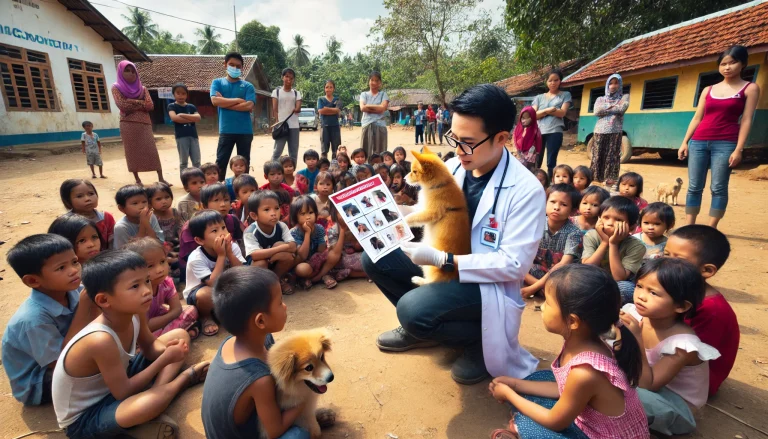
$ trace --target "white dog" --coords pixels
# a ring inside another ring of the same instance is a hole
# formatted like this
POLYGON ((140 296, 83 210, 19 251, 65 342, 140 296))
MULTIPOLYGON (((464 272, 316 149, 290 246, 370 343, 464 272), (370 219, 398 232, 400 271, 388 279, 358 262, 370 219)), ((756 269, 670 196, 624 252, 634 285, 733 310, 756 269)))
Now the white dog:
POLYGON ((682 186, 683 182, 682 178, 677 178, 674 185, 670 185, 666 183, 659 183, 656 188, 657 201, 662 201, 667 203, 670 196, 672 199, 673 205, 678 206, 677 198, 682 186))

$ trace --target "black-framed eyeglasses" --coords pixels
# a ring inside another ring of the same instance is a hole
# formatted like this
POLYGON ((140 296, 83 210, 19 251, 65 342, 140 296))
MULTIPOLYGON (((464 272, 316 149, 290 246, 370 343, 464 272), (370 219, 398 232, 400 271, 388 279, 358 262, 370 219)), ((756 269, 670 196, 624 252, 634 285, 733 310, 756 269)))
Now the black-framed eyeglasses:
POLYGON ((464 154, 468 155, 472 155, 475 149, 487 141, 491 139, 494 135, 490 135, 484 139, 473 145, 460 141, 454 137, 451 130, 446 132, 445 136, 447 144, 453 148, 460 148, 464 154))

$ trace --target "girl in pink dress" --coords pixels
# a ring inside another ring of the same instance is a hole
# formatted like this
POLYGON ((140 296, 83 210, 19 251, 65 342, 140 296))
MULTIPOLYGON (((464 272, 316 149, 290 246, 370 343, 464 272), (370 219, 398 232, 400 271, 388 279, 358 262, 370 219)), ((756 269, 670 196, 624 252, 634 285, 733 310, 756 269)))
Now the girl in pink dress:
POLYGON ((510 402, 518 412, 509 423, 509 430, 496 430, 491 435, 491 439, 526 438, 547 439, 551 438, 634 439, 650 437, 645 414, 635 388, 640 376, 642 356, 637 341, 626 327, 616 328, 621 304, 621 296, 616 282, 603 270, 594 266, 572 264, 553 271, 545 285, 545 303, 542 307, 542 320, 547 331, 561 335, 565 341, 560 353, 552 364, 551 370, 538 371, 524 379, 509 377, 496 377, 488 388, 499 403, 510 402), (610 331, 616 339, 608 344, 599 336, 610 331))

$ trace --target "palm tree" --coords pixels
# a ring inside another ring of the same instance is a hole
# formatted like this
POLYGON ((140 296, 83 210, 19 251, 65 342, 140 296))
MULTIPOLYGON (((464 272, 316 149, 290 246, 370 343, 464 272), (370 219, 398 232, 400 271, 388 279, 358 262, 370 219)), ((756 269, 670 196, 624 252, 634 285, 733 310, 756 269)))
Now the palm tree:
POLYGON ((217 40, 221 37, 210 25, 206 25, 202 28, 196 29, 195 33, 200 38, 197 42, 200 54, 208 55, 221 54, 224 50, 224 45, 217 40))
POLYGON ((328 60, 333 63, 339 63, 341 55, 341 49, 342 43, 337 40, 335 36, 331 36, 327 43, 326 42, 327 54, 328 60))
POLYGON ((122 29, 122 32, 138 45, 146 45, 158 36, 158 26, 152 23, 152 20, 149 13, 141 11, 136 7, 132 8, 129 7, 129 17, 121 13, 122 17, 128 21, 131 24, 122 29))
POLYGON ((307 49, 308 46, 304 44, 304 38, 299 34, 295 34, 293 41, 293 46, 288 52, 289 60, 291 60, 295 67, 301 67, 309 63, 309 53, 307 49))

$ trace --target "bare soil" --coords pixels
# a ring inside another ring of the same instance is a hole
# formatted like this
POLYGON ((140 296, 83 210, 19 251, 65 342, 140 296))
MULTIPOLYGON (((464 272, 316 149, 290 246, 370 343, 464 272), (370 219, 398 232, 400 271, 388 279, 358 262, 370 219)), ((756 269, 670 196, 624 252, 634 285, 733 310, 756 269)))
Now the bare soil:
MULTIPOLYGON (((319 286, 284 298, 290 312, 286 331, 326 326, 333 334, 334 352, 328 357, 336 377, 320 404, 338 410, 338 424, 324 433, 326 438, 484 438, 493 429, 505 426, 509 410, 488 396, 487 382, 472 386, 461 386, 451 381, 449 369, 458 352, 443 347, 397 354, 384 354, 375 347, 375 336, 398 325, 393 307, 375 287, 364 280, 345 281, 332 291, 319 286)), ((730 259, 713 281, 734 307, 741 325, 741 345, 735 368, 711 404, 764 431, 768 431, 768 271, 768 206, 768 182, 750 180, 742 167, 732 175, 729 210, 720 227, 729 236, 733 249, 730 259)), ((71 153, 55 156, 13 159, 0 162, 0 242, 1 269, 0 328, 4 328, 29 291, 5 263, 6 252, 20 239, 30 234, 45 232, 53 219, 65 211, 58 197, 58 186, 66 178, 89 178, 84 155, 71 153)), ((0 374, 0 437, 11 438, 33 431, 55 430, 57 426, 52 406, 25 408, 13 399, 5 372, 0 374)), ((520 338, 523 345, 541 359, 540 367, 547 368, 561 347, 562 339, 545 331, 532 301, 525 311, 520 338)), ((99 208, 120 216, 112 197, 118 187, 134 181, 126 169, 122 145, 105 147, 104 156, 106 180, 93 180, 101 196, 99 208)), ((698 414, 699 428, 692 438, 751 438, 768 437, 707 406, 698 414)), ((684 165, 646 158, 635 158, 621 168, 638 172, 645 177, 646 197, 652 198, 653 188, 660 182, 673 183, 678 176, 685 180, 683 191, 687 189, 687 172, 684 165)), ((184 392, 169 408, 167 413, 179 422, 183 438, 204 437, 200 413, 202 385, 184 392)), ((177 197, 184 195, 178 176, 178 159, 173 136, 168 134, 159 146, 163 167, 177 197)), ((216 337, 202 337, 193 343, 189 362, 211 359, 226 335, 223 331, 216 337)), ((272 152, 271 136, 257 136, 254 140, 252 155, 257 179, 263 182, 260 166, 272 152)), ((399 144, 413 150, 413 131, 390 130, 390 151, 399 144)), ((204 134, 200 141, 205 162, 214 159, 217 136, 204 134)), ((585 152, 562 151, 559 162, 573 165, 588 164, 585 152)), ((309 147, 319 149, 319 133, 301 132, 302 151, 309 147)), ((360 128, 341 132, 345 143, 353 147, 359 144, 360 128)), ((676 206, 678 221, 683 221, 684 207, 676 206)), ((142 174, 146 184, 155 180, 154 174, 142 174)), ((45 437, 64 438, 62 433, 42 433, 45 437)), ((704 197, 705 213, 711 201, 708 192, 704 197)), ((447 153, 447 146, 436 149, 447 153)), ((679 200, 684 203, 684 191, 679 200)))

